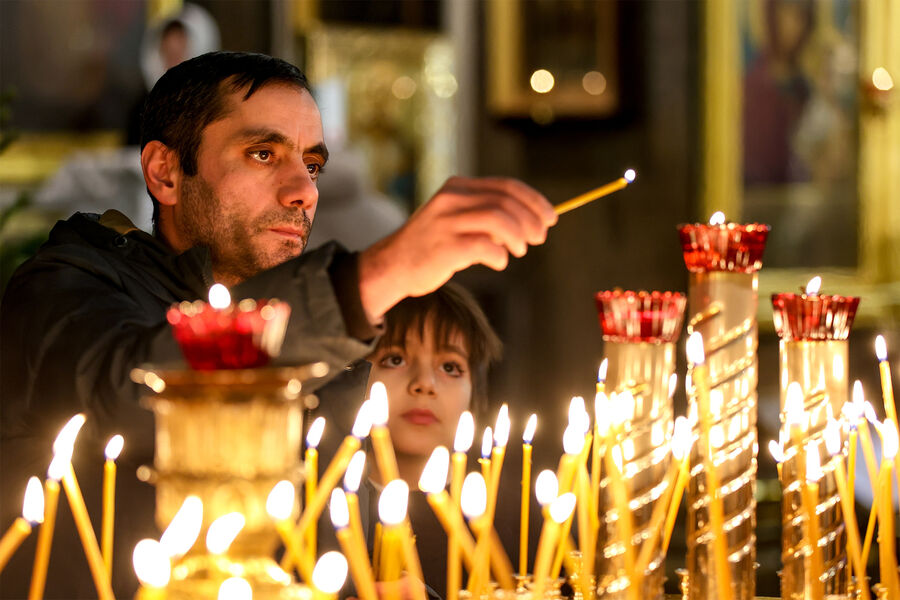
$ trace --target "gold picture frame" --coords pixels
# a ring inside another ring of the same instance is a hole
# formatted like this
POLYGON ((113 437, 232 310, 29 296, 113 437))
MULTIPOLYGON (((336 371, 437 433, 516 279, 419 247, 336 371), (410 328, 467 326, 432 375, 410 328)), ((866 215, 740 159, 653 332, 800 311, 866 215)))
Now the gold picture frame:
MULTIPOLYGON (((862 297, 856 321, 872 326, 900 316, 900 132, 900 103, 888 93, 882 94, 872 87, 873 74, 879 66, 896 75, 900 73, 900 43, 888 32, 900 30, 900 11, 889 11, 887 1, 852 3, 859 23, 854 50, 858 56, 858 93, 855 129, 858 133, 855 180, 857 197, 855 265, 779 268, 765 268, 766 256, 759 280, 759 321, 772 325, 772 311, 768 299, 773 293, 795 291, 817 274, 823 277, 823 293, 862 297)), ((702 7, 703 38, 701 42, 702 164, 700 218, 704 219, 717 210, 723 211, 730 220, 739 221, 745 214, 744 156, 743 63, 741 29, 763 3, 752 0, 729 2, 706 0, 702 7)), ((834 10, 834 2, 812 2, 816 11, 834 10)), ((827 13, 813 16, 816 28, 835 15, 827 13)), ((816 233, 827 241, 834 231, 823 230, 816 233)))
POLYGON ((485 39, 487 102, 490 113, 499 117, 530 117, 538 121, 569 117, 586 118, 608 117, 619 109, 620 81, 618 65, 617 3, 605 1, 577 2, 569 0, 490 0, 485 4, 486 18, 485 39), (532 73, 542 68, 554 75, 551 89, 539 93, 531 83, 532 73))

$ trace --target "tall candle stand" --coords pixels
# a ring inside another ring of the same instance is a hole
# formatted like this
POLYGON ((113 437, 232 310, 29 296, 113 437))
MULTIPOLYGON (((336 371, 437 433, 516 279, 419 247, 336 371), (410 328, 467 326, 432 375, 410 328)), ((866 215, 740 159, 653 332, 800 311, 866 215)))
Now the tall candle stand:
POLYGON ((134 369, 132 379, 151 388, 143 402, 154 412, 156 428, 155 460, 150 479, 156 486, 156 522, 164 530, 188 495, 198 496, 203 503, 202 540, 211 522, 226 513, 240 512, 246 519, 244 528, 224 555, 208 554, 201 540, 174 566, 166 597, 214 597, 221 582, 237 573, 249 581, 256 598, 306 598, 310 590, 300 586, 272 560, 279 540, 275 525, 265 509, 268 493, 283 478, 298 484, 302 475, 301 451, 303 406, 301 392, 304 381, 327 374, 327 364, 319 363, 303 367, 197 371, 190 369, 134 369))
POLYGON ((805 598, 808 577, 818 577, 826 595, 843 593, 846 588, 846 536, 834 470, 834 464, 825 453, 824 434, 829 409, 837 417, 848 398, 848 337, 860 298, 821 295, 809 292, 805 294, 781 293, 772 295, 775 328, 779 336, 781 417, 782 427, 786 429, 786 404, 789 386, 793 383, 798 385, 803 401, 805 431, 792 435, 786 430, 784 436, 784 459, 781 470, 783 496, 782 501, 782 598, 789 600, 805 598), (809 441, 818 443, 824 475, 818 486, 818 496, 815 500, 819 539, 807 540, 804 534, 806 515, 802 505, 802 487, 805 483, 806 466, 803 454, 809 441), (809 543, 818 544, 823 558, 823 573, 807 573, 805 562, 809 543))
MULTIPOLYGON (((606 385, 609 393, 630 393, 634 400, 634 411, 608 441, 622 448, 623 465, 622 469, 633 527, 632 545, 637 554, 641 541, 648 538, 651 514, 667 487, 666 475, 671 459, 670 442, 674 420, 669 381, 675 369, 676 355, 675 343, 680 335, 686 301, 683 295, 670 292, 616 291, 597 292, 596 300, 608 366, 606 385)), ((635 582, 633 573, 627 573, 624 562, 625 551, 618 530, 621 518, 615 510, 608 473, 601 481, 600 524, 596 554, 597 596, 607 598, 626 598, 626 587, 635 582)), ((664 556, 657 546, 640 581, 639 598, 663 598, 664 556)))
MULTIPOLYGON (((766 225, 723 223, 719 224, 687 224, 679 228, 684 260, 689 271, 688 330, 702 333, 711 383, 712 430, 718 441, 712 461, 721 487, 717 490, 707 490, 702 455, 704 444, 693 444, 687 508, 687 563, 689 596, 692 600, 718 597, 713 540, 715 533, 710 526, 709 510, 712 493, 722 497, 724 513, 723 535, 726 541, 732 596, 735 600, 749 600, 755 597, 756 505, 754 496, 757 466, 757 302, 757 279, 763 251, 770 227, 766 225)), ((696 412, 697 400, 693 389, 689 387, 689 403, 696 412)), ((699 421, 693 423, 695 440, 700 436, 699 421)))

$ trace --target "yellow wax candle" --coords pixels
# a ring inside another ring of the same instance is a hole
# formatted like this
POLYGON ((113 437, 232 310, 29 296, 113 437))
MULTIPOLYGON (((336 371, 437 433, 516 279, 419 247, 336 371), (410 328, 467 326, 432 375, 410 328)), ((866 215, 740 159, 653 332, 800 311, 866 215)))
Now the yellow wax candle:
MULTIPOLYGON (((454 441, 454 451, 451 457, 450 496, 455 511, 461 523, 460 502, 460 496, 467 465, 467 453, 472 445, 474 434, 474 420, 470 411, 464 411, 459 418, 454 441)), ((462 584, 461 579, 460 550, 459 531, 454 528, 446 529, 448 538, 447 583, 447 600, 457 600, 459 590, 462 584)), ((446 481, 440 481, 440 487, 442 490, 446 481)), ((429 503, 432 502, 429 496, 429 503)))
POLYGON ((0 540, 0 572, 2 572, 6 564, 21 544, 31 532, 33 524, 42 523, 44 516, 44 498, 40 480, 36 477, 31 477, 27 483, 23 505, 22 516, 16 519, 0 540))
POLYGON ((703 463, 706 476, 707 489, 710 496, 709 512, 710 526, 712 530, 714 553, 715 577, 717 584, 719 600, 729 600, 733 598, 732 581, 727 552, 727 540, 724 529, 724 512, 718 475, 712 456, 713 449, 710 437, 710 388, 709 371, 705 363, 705 356, 702 335, 694 331, 687 341, 688 361, 693 367, 691 375, 697 401, 697 412, 700 418, 703 463))
POLYGON ((293 483, 287 480, 282 480, 275 485, 267 497, 266 510, 275 522, 276 528, 286 549, 285 556, 288 557, 287 561, 282 560, 283 568, 290 573, 291 565, 295 565, 305 583, 310 584, 314 560, 311 554, 303 552, 291 521, 291 517, 294 508, 296 491, 293 483))
POLYGON ((548 514, 550 518, 545 518, 539 539, 535 560, 533 579, 533 598, 542 598, 550 573, 551 563, 562 525, 569 517, 575 508, 576 498, 572 492, 560 495, 550 504, 548 514))
MULTIPOLYGON (((500 588, 507 590, 514 591, 515 587, 512 564, 495 529, 487 525, 486 514, 481 517, 471 520, 469 524, 472 530, 479 538, 483 537, 487 540, 488 554, 487 560, 500 588)), ((486 567, 481 574, 482 581, 489 582, 486 567)), ((477 556, 477 548, 474 556, 477 556)))
POLYGON ((629 577, 628 597, 634 600, 638 598, 639 590, 642 579, 641 574, 635 571, 635 561, 633 541, 633 526, 631 513, 628 507, 627 491, 622 473, 623 459, 620 446, 616 445, 606 454, 606 466, 615 508, 617 513, 617 522, 616 529, 620 542, 623 546, 625 569, 629 577))
POLYGON ((374 382, 370 391, 371 415, 372 427, 370 435, 377 465, 381 478, 381 483, 386 484, 400 477, 396 457, 387 426, 389 415, 389 404, 386 389, 382 382, 374 382))
POLYGON ((884 337, 879 334, 876 338, 876 353, 879 363, 879 369, 885 412, 886 416, 895 424, 897 423, 897 416, 893 393, 890 366, 887 357, 887 351, 884 337))
POLYGON ((381 559, 382 553, 382 548, 384 543, 383 528, 382 523, 376 522, 374 529, 373 554, 372 563, 374 572, 378 575, 379 579, 383 579, 380 576, 382 572, 382 563, 381 559))
POLYGON ((595 552, 592 532, 594 527, 591 518, 591 500, 589 476, 585 465, 580 465, 577 476, 577 505, 579 529, 578 533, 580 550, 582 555, 581 570, 579 577, 579 583, 582 590, 582 597, 588 599, 593 597, 591 583, 593 577, 593 571, 595 552))
POLYGON ((345 494, 341 489, 335 489, 332 493, 330 505, 330 515, 342 550, 348 561, 351 575, 357 590, 360 600, 378 600, 374 577, 368 556, 364 540, 358 539, 350 527, 351 519, 351 509, 348 502, 350 494, 345 494))
POLYGON ((115 498, 116 465, 115 461, 121 452, 124 442, 124 438, 117 434, 110 439, 105 449, 106 460, 104 464, 104 472, 102 494, 101 552, 107 571, 111 578, 112 566, 115 498))
POLYGON ((684 417, 678 417, 675 421, 674 431, 672 441, 673 464, 679 464, 678 475, 669 505, 665 521, 661 549, 663 556, 667 553, 683 492, 690 477, 690 451, 692 443, 689 421, 684 417))
POLYGON ((870 484, 874 484, 877 478, 878 472, 873 446, 869 429, 869 417, 874 418, 874 410, 870 404, 864 400, 864 395, 861 381, 857 380, 853 383, 852 396, 857 429, 869 478, 870 484))
POLYGON ((44 488, 45 505, 44 514, 44 521, 39 531, 29 591, 28 600, 39 600, 43 597, 58 505, 58 501, 60 490, 59 481, 63 476, 68 464, 68 459, 67 455, 56 454, 51 462, 44 488))
POLYGON ((812 600, 824 600, 824 584, 819 576, 825 571, 821 549, 819 545, 820 535, 819 521, 817 512, 819 487, 818 482, 822 475, 819 455, 818 444, 810 442, 806 449, 807 465, 805 471, 805 483, 802 487, 802 501, 806 518, 806 541, 810 549, 810 558, 807 570, 807 584, 812 600))
POLYGON ((891 475, 900 442, 895 428, 888 422, 881 427, 883 456, 881 467, 883 478, 876 498, 880 498, 879 549, 879 556, 881 583, 889 589, 888 598, 900 598, 900 581, 898 581, 898 565, 895 547, 895 537, 893 499, 891 475))
MULTIPOLYGON (((345 437, 323 474, 317 487, 316 494, 309 503, 305 506, 302 514, 294 529, 298 537, 302 536, 308 527, 314 526, 322 511, 333 489, 346 470, 353 456, 361 448, 361 440, 369 435, 372 423, 371 418, 371 406, 367 400, 358 411, 350 436, 345 437)), ((284 570, 289 571, 292 559, 290 553, 285 553, 280 564, 284 570)))
MULTIPOLYGON (((310 426, 306 438, 306 448, 304 460, 305 482, 304 481, 305 500, 306 506, 311 505, 315 496, 318 483, 318 453, 317 448, 321 440, 326 422, 323 417, 317 417, 310 426)), ((304 535, 304 544, 306 549, 314 555, 317 555, 317 528, 314 522, 307 529, 304 535)))
MULTIPOLYGON (((411 534, 406 523, 409 488, 403 480, 396 479, 386 484, 379 498, 378 504, 379 518, 384 525, 383 534, 384 545, 381 560, 384 567, 382 580, 390 582, 399 579, 401 574, 401 565, 405 563, 407 571, 417 581, 423 581, 420 563, 411 534)), ((411 591, 412 597, 416 600, 425 600, 425 591, 420 585, 413 585, 411 591)))
POLYGON ((536 413, 529 417, 523 436, 523 450, 520 501, 520 527, 519 550, 519 575, 524 578, 527 574, 528 552, 528 547, 530 492, 532 455, 532 442, 537 423, 536 413))
POLYGON ((568 200, 555 206, 554 209, 557 215, 563 214, 590 202, 622 189, 634 181, 636 174, 633 169, 628 169, 622 177, 614 181, 568 200))
MULTIPOLYGON (((487 485, 480 473, 474 472, 467 475, 464 481, 461 499, 461 505, 462 511, 471 523, 486 513, 487 505, 487 485)), ((489 558, 485 552, 483 558, 479 556, 479 549, 488 547, 480 544, 481 538, 485 537, 485 529, 476 539, 476 551, 467 587, 470 593, 477 594, 487 582, 485 581, 487 573, 479 561, 479 557, 485 563, 489 558)))
MULTIPOLYGON (((824 436, 827 449, 832 456, 833 471, 839 495, 841 508, 847 533, 847 551, 853 571, 858 575, 859 581, 864 581, 865 569, 861 557, 861 547, 859 530, 856 518, 854 501, 847 483, 847 479, 841 455, 840 427, 826 428, 824 436)), ((859 585, 862 600, 870 600, 868 585, 859 585)))
POLYGON ((69 464, 67 471, 62 480, 63 485, 82 544, 92 577, 100 600, 112 600, 114 596, 111 587, 109 574, 106 569, 88 513, 72 466, 69 464))
MULTIPOLYGON (((598 373, 597 393, 595 397, 595 413, 593 439, 591 459, 591 515, 599 515, 599 498, 603 456, 604 456, 610 424, 610 405, 609 400, 604 391, 605 383, 601 383, 600 374, 598 373)), ((599 518, 596 518, 592 532, 595 542, 599 529, 599 518)), ((601 366, 603 378, 605 379, 605 366, 608 362, 605 358, 601 366)))

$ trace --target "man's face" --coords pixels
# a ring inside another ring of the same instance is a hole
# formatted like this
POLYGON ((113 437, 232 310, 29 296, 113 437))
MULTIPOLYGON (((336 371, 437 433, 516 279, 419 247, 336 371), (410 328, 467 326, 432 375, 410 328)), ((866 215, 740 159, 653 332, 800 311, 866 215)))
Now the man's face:
POLYGON ((306 244, 317 205, 317 177, 327 158, 318 108, 308 91, 284 84, 270 84, 259 89, 246 101, 242 100, 245 89, 226 97, 227 113, 203 129, 197 163, 198 175, 183 178, 173 216, 178 235, 188 246, 205 245, 210 249, 215 279, 227 285, 233 285, 257 273, 301 254, 306 244))

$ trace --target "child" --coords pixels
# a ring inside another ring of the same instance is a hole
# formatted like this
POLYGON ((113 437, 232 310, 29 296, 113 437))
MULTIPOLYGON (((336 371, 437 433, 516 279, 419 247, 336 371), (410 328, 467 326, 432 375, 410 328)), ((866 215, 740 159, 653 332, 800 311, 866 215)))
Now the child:
MULTIPOLYGON (((463 288, 451 282, 425 296, 405 299, 390 310, 385 316, 385 332, 375 351, 369 358, 372 364, 368 386, 378 380, 385 384, 389 401, 389 429, 397 458, 400 475, 415 491, 420 475, 433 449, 440 444, 452 448, 459 416, 468 409, 477 414, 486 404, 488 366, 500 357, 501 343, 472 295, 463 288)), ((369 476, 379 483, 377 469, 369 468, 369 476)))

